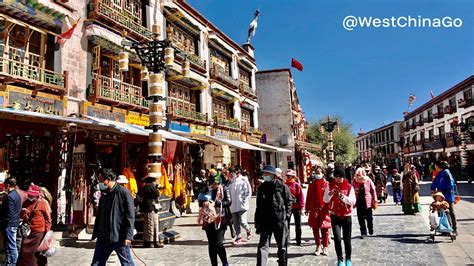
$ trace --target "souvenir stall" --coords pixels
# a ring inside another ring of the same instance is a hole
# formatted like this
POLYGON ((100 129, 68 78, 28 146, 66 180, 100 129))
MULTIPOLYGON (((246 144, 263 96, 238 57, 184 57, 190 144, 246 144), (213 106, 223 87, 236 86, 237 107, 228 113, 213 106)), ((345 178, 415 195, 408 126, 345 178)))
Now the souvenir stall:
POLYGON ((67 134, 63 134, 64 123, 60 121, 45 118, 31 119, 24 115, 10 114, 7 116, 0 115, 0 153, 1 157, 0 172, 8 172, 8 175, 16 178, 20 188, 26 190, 31 182, 46 188, 54 197, 51 203, 53 223, 55 225, 62 223, 65 219, 65 204, 64 200, 65 195, 62 195, 63 182, 65 177, 65 165, 64 163, 67 159, 67 134), (15 122, 16 119, 23 119, 22 123, 15 122))

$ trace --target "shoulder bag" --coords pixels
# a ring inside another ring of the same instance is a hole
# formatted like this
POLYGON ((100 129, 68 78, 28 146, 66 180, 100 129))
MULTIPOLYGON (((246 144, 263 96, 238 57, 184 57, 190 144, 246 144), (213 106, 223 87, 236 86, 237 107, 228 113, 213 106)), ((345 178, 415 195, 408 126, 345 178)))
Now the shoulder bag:
POLYGON ((23 221, 20 223, 18 231, 19 231, 20 236, 24 238, 29 236, 31 232, 30 222, 31 224, 31 222, 38 205, 41 199, 38 199, 33 209, 27 222, 23 221))

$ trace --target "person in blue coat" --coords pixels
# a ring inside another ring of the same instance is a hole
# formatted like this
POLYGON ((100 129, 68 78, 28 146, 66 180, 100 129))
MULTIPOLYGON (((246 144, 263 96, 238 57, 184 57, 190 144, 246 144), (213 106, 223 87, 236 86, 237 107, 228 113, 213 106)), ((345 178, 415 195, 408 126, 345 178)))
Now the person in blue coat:
POLYGON ((449 169, 449 163, 441 161, 437 161, 435 164, 436 171, 439 171, 432 183, 431 188, 433 194, 437 192, 442 192, 445 197, 445 199, 449 204, 449 212, 451 217, 452 225, 455 234, 457 234, 457 225, 456 218, 454 210, 455 188, 455 181, 449 169))

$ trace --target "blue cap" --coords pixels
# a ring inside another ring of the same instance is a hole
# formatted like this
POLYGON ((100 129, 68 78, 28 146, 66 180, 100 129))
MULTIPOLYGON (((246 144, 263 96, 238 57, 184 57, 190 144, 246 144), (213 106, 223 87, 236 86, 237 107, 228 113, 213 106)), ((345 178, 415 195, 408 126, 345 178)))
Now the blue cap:
POLYGON ((275 167, 271 166, 272 165, 268 165, 264 167, 262 171, 262 172, 266 173, 270 173, 271 174, 276 175, 276 171, 275 167))

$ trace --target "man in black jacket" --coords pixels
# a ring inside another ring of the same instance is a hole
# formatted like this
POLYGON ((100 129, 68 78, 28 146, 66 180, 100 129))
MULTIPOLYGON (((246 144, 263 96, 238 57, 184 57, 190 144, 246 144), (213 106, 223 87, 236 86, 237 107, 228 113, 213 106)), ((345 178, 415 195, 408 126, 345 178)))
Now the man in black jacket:
POLYGON ((122 265, 134 265, 130 250, 131 242, 133 238, 134 224, 135 219, 134 210, 133 199, 129 191, 116 183, 116 177, 114 172, 110 169, 103 169, 99 176, 99 187, 102 194, 99 201, 98 211, 94 226, 92 239, 97 239, 92 265, 105 265, 112 251, 115 251, 122 265))
POLYGON ((18 257, 18 253, 17 246, 16 242, 17 230, 19 226, 19 217, 21 209, 21 198, 18 192, 15 190, 16 186, 16 180, 13 178, 9 178, 5 180, 5 188, 8 193, 2 205, 1 219, 0 226, 4 234, 4 248, 6 256, 6 265, 16 265, 18 257))
POLYGON ((264 183, 259 186, 257 194, 257 198, 255 218, 256 233, 260 233, 260 240, 258 246, 257 261, 257 265, 267 265, 270 243, 272 234, 274 234, 278 249, 278 265, 287 265, 288 223, 291 215, 292 197, 289 189, 276 175, 276 169, 272 166, 266 166, 262 171, 263 173, 264 183))

